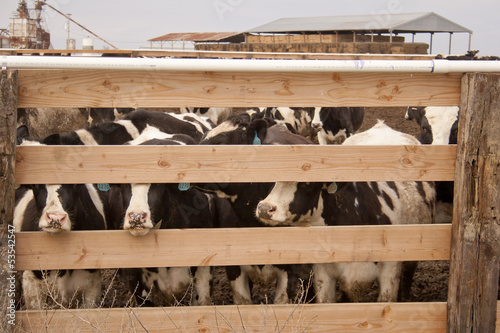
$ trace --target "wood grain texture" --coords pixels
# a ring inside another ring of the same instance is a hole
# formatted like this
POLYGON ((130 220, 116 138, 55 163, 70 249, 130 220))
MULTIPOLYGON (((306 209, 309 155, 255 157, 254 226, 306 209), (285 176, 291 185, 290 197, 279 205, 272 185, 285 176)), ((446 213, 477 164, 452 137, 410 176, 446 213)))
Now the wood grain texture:
POLYGON ((17 249, 16 270, 103 268, 205 266, 342 262, 359 261, 385 261, 448 260, 449 256, 451 225, 398 225, 396 226, 371 226, 256 228, 161 230, 152 231, 144 237, 134 237, 127 231, 89 231, 71 232, 58 235, 51 235, 41 232, 21 232, 16 235, 17 249))
POLYGON ((354 146, 318 145, 296 146, 249 146, 20 146, 17 153, 16 184, 26 184, 49 183, 55 184, 70 183, 173 183, 185 182, 202 183, 300 181, 347 181, 454 180, 456 146, 354 146))
POLYGON ((149 72, 127 71, 67 70, 27 70, 19 72, 19 107, 168 107, 195 106, 203 107, 216 106, 224 107, 295 106, 403 106, 416 105, 451 106, 459 104, 460 86, 460 74, 400 73, 285 73, 263 72, 248 73, 234 72, 171 72, 153 71, 149 72))
POLYGON ((493 332, 495 328, 496 313, 495 308, 497 302, 500 256, 500 84, 500 74, 464 74, 459 121, 459 128, 463 128, 458 135, 457 167, 455 175, 455 183, 453 221, 453 247, 450 265, 450 278, 448 296, 449 303, 448 318, 449 332, 493 332))
POLYGON ((77 310, 22 311, 17 313, 17 326, 31 332, 39 331, 60 332, 134 332, 138 331, 157 332, 219 332, 223 333, 236 332, 298 332, 321 333, 333 332, 352 333, 362 332, 379 333, 395 332, 416 333, 446 333, 446 302, 433 302, 431 303, 363 303, 339 304, 259 305, 156 308, 101 309, 77 310))

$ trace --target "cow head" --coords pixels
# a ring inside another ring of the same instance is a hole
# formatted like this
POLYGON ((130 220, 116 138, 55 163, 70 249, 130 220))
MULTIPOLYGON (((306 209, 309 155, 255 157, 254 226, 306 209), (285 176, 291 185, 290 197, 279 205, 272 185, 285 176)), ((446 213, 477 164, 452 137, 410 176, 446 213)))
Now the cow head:
POLYGON ((405 119, 407 120, 411 120, 415 119, 415 120, 420 127, 423 116, 424 118, 425 112, 425 107, 408 107, 405 115, 405 119))
POLYGON ((65 184, 61 185, 36 185, 30 186, 33 191, 36 207, 39 218, 38 228, 49 233, 59 233, 64 231, 79 230, 103 230, 107 228, 107 224, 104 211, 104 205, 95 188, 92 184, 65 184))
POLYGON ((256 211, 256 215, 263 223, 274 226, 281 225, 296 226, 322 224, 324 219, 321 216, 323 209, 323 202, 320 196, 324 183, 286 182, 277 182, 272 190, 266 198, 259 202, 256 211))
POLYGON ((63 231, 71 231, 72 229, 73 221, 77 213, 77 202, 78 200, 76 188, 77 185, 36 185, 32 187, 37 209, 41 213, 39 223, 39 228, 44 231, 50 233, 59 233, 63 231))
POLYGON ((161 219, 165 212, 165 208, 166 204, 165 200, 165 184, 127 184, 122 186, 122 195, 124 203, 124 207, 126 207, 123 225, 123 229, 129 230, 132 235, 137 236, 144 236, 157 225, 160 225, 161 219))
POLYGON ((314 115, 311 125, 314 130, 318 133, 318 140, 320 144, 325 144, 329 143, 340 144, 353 134, 361 125, 364 115, 364 108, 336 107, 326 107, 322 108, 315 108, 314 115))
POLYGON ((249 114, 244 113, 232 116, 218 126, 206 133, 199 144, 208 144, 212 145, 221 144, 253 144, 257 138, 262 141, 262 140, 266 135, 267 129, 270 125, 270 119, 263 118, 263 114, 253 115, 252 120, 249 114))

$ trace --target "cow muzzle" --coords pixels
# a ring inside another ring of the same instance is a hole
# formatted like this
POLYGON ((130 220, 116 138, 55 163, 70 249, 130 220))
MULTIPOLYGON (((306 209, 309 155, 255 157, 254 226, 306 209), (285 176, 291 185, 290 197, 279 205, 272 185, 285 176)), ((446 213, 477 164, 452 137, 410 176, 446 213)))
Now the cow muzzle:
POLYGON ((312 123, 312 127, 315 131, 319 131, 322 130, 322 124, 320 123, 312 123))
POLYGON ((274 215, 277 211, 277 207, 273 205, 264 202, 260 202, 257 207, 257 217, 262 220, 272 220, 272 219, 274 215))
POLYGON ((126 221, 125 225, 125 229, 128 229, 132 235, 137 236, 142 236, 147 234, 151 228, 148 225, 148 213, 143 211, 137 212, 132 211, 127 213, 126 221))
POLYGON ((68 217, 66 213, 54 213, 48 212, 45 214, 45 218, 42 222, 41 229, 46 232, 53 233, 58 233, 64 230, 67 224, 68 217))

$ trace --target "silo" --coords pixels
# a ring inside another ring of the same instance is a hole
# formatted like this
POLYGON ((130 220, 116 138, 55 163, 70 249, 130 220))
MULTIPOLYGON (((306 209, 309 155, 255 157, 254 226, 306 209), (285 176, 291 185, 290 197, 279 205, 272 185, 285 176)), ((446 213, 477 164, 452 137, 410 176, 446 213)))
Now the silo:
POLYGON ((66 49, 71 50, 75 50, 76 46, 76 40, 74 38, 71 38, 67 39, 66 49))
POLYGON ((82 41, 82 49, 85 50, 93 50, 94 47, 94 43, 92 38, 84 38, 82 41))

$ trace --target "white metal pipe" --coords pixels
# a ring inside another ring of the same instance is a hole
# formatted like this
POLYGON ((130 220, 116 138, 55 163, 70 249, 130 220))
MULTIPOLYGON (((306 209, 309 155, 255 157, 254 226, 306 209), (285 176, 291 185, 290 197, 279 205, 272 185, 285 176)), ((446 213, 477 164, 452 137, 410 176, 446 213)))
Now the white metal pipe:
POLYGON ((500 61, 467 61, 429 60, 273 60, 251 59, 191 59, 157 58, 71 57, 43 56, 0 56, 2 69, 18 70, 29 69, 83 69, 116 70, 172 71, 212 71, 217 72, 221 71, 244 72, 403 72, 414 73, 418 72, 439 73, 464 72, 500 72, 500 61))

